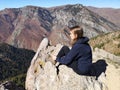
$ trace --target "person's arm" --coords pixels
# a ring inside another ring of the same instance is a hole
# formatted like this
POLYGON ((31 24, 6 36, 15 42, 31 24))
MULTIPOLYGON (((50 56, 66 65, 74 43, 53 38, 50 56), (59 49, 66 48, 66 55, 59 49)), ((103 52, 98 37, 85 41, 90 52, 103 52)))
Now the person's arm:
POLYGON ((74 45, 67 55, 62 57, 57 57, 57 59, 56 60, 61 63, 64 64, 69 64, 73 59, 74 61, 74 59, 77 55, 79 53, 80 47, 78 45, 74 45))

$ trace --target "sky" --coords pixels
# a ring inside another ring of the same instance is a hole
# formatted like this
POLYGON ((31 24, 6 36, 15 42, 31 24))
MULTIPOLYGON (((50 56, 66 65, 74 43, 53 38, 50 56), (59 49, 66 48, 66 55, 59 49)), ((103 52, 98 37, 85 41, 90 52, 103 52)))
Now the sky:
POLYGON ((84 6, 92 6, 101 8, 103 7, 116 8, 120 8, 120 0, 0 0, 0 10, 7 8, 18 8, 23 7, 29 5, 43 7, 51 7, 64 5, 71 4, 82 4, 84 6))

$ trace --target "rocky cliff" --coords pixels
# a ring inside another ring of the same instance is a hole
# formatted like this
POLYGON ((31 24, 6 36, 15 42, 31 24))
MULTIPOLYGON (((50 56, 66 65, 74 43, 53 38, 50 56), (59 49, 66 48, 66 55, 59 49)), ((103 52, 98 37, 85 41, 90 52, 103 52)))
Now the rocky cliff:
POLYGON ((28 6, 21 8, 20 8, 7 9, 0 11, 0 41, 9 43, 10 44, 17 47, 31 49, 36 51, 39 45, 39 44, 44 37, 48 37, 52 44, 54 45, 58 43, 68 44, 69 42, 69 40, 68 31, 66 27, 70 27, 76 25, 82 25, 85 31, 84 30, 86 36, 91 37, 93 37, 99 34, 104 33, 110 32, 112 31, 119 30, 119 29, 116 25, 112 23, 100 16, 87 9, 87 8, 79 4, 75 4, 77 5, 67 5, 58 7, 48 8, 44 8, 32 6, 28 6))
POLYGON ((120 68, 118 64, 116 64, 114 65, 111 61, 110 63, 110 59, 103 58, 101 54, 100 56, 98 52, 97 55, 97 57, 94 56, 96 52, 93 53, 93 74, 90 76, 79 75, 75 73, 72 69, 64 65, 61 65, 58 67, 57 68, 55 64, 54 66, 54 60, 56 55, 62 46, 61 44, 55 45, 57 46, 52 46, 48 45, 48 40, 46 37, 41 43, 38 49, 36 54, 32 60, 31 64, 28 70, 26 80, 26 90, 119 90, 120 86, 119 81, 120 83, 120 68))

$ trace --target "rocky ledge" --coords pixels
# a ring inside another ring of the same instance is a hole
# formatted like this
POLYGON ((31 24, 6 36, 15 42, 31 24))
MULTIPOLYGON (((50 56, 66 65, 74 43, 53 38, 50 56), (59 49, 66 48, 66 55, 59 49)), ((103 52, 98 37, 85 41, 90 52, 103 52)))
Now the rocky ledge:
POLYGON ((120 88, 120 83, 119 85, 120 79, 120 70, 119 65, 113 65, 115 64, 108 61, 110 60, 104 60, 104 58, 100 57, 93 58, 93 64, 94 68, 93 73, 96 73, 92 76, 77 75, 72 69, 64 65, 60 65, 57 69, 56 66, 55 64, 54 66, 54 60, 56 55, 62 46, 62 45, 59 44, 55 46, 49 46, 47 37, 46 39, 45 37, 41 43, 32 61, 27 73, 26 82, 26 90, 119 90, 120 88))

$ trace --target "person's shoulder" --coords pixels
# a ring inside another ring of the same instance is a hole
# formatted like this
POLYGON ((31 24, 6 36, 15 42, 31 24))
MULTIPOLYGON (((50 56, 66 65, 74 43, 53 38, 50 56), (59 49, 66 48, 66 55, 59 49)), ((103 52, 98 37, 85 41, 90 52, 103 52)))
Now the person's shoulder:
POLYGON ((80 48, 84 46, 80 43, 77 43, 73 45, 73 48, 80 48))

